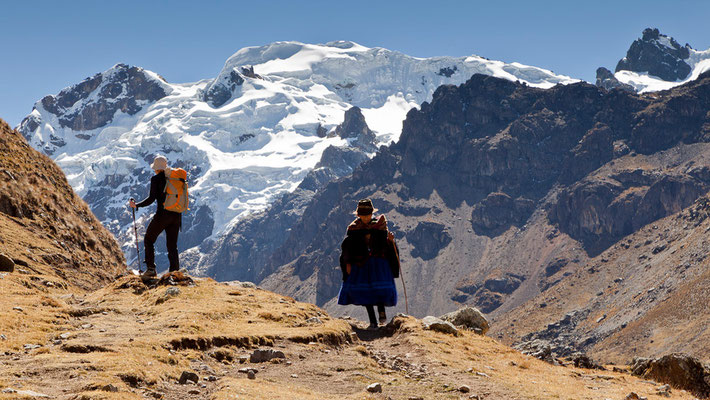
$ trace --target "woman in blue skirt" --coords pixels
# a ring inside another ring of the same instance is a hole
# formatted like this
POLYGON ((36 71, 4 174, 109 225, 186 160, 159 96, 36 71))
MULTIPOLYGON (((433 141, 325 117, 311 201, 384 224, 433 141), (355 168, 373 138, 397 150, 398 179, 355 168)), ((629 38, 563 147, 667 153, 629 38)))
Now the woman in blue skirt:
POLYGON ((348 226, 346 236, 341 246, 340 266, 343 271, 343 280, 338 299, 338 305, 362 305, 366 307, 371 329, 376 329, 378 325, 373 306, 377 305, 380 323, 384 324, 386 320, 385 306, 391 307, 397 305, 397 294, 394 279, 399 276, 399 263, 398 250, 394 240, 394 235, 388 231, 386 218, 382 214, 377 220, 373 219, 374 208, 371 199, 359 200, 356 212, 358 218, 348 226))

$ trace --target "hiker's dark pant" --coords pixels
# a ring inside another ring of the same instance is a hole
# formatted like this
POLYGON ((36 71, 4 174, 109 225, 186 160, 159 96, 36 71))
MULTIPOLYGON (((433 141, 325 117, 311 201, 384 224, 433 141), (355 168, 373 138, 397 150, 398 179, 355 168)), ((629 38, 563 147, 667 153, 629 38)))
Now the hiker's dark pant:
MULTIPOLYGON (((374 309, 374 305, 365 305, 368 314, 369 320, 372 325, 376 325, 378 324, 378 320, 376 317, 374 309)), ((383 313, 385 312, 385 308, 383 304, 379 304, 377 305, 378 311, 378 313, 383 313)))
POLYGON ((156 214, 148 226, 146 231, 144 240, 145 248, 145 263, 149 269, 155 269, 155 253, 154 244, 161 232, 166 231, 166 241, 168 254, 168 258, 170 263, 169 271, 175 271, 179 270, 179 256, 177 246, 178 235, 181 224, 181 214, 169 211, 163 211, 156 214))

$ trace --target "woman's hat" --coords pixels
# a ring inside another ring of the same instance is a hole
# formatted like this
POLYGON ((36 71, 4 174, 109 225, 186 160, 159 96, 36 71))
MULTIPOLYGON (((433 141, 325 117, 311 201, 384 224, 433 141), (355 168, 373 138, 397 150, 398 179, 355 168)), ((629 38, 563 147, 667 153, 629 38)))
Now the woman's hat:
POLYGON ((156 156, 151 166, 152 170, 166 170, 168 166, 167 163, 167 159, 163 156, 159 155, 157 156, 156 156))
POLYGON ((363 199, 358 202, 358 204, 356 212, 357 215, 370 215, 377 211, 379 211, 378 210, 374 208, 371 200, 369 199, 363 199))

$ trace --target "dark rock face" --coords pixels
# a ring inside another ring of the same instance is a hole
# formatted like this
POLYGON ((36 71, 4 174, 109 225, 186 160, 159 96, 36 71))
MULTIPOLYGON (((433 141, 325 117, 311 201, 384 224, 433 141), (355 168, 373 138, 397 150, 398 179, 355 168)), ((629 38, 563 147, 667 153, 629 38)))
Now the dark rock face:
POLYGON ((526 277, 510 273, 506 273, 501 276, 487 278, 482 283, 475 283, 465 280, 458 283, 456 288, 456 292, 452 298, 453 300, 461 303, 472 304, 479 308, 482 312, 487 313, 495 310, 502 305, 505 300, 506 296, 511 294, 520 287, 526 277))
POLYGON ((631 365, 631 370, 633 374, 644 378, 668 384, 675 388, 686 390, 701 398, 707 398, 710 394, 710 370, 697 359, 683 354, 670 354, 657 359, 643 359, 645 358, 634 359, 631 365))
POLYGON ((499 233, 512 225, 522 225, 527 219, 535 208, 535 202, 523 198, 513 199, 505 193, 491 193, 484 199, 474 207, 471 218, 473 227, 476 233, 485 235, 499 233))
POLYGON ((369 128, 359 107, 353 107, 345 112, 344 122, 335 129, 335 134, 344 139, 354 138, 355 140, 353 144, 357 147, 369 152, 377 150, 375 144, 376 136, 369 128))
POLYGON ((206 89, 203 96, 204 101, 209 103, 214 107, 220 107, 229 101, 232 97, 235 90, 245 82, 245 78, 257 79, 261 79, 261 76, 255 73, 253 66, 243 66, 238 69, 231 70, 228 75, 222 75, 214 80, 206 89))
POLYGON ((439 223, 423 221, 419 223, 415 229, 407 234, 407 240, 414 246, 413 257, 419 257, 425 260, 429 260, 437 256, 441 250, 450 243, 452 239, 445 226, 439 223))
POLYGON ((455 66, 451 67, 445 67, 440 69, 438 73, 437 71, 437 75, 442 76, 444 76, 448 78, 452 76, 457 70, 457 67, 455 66))
POLYGON ((659 171, 655 173, 639 170, 619 174, 610 179, 603 180, 590 177, 562 191, 550 214, 550 219, 559 225, 560 229, 583 243, 590 254, 597 254, 621 238, 636 231, 641 227, 651 222, 677 212, 690 205, 699 197, 707 191, 709 182, 704 182, 687 175, 664 175, 659 171))
MULTIPOLYGON (((140 102, 145 101, 155 102, 167 95, 162 85, 153 78, 148 76, 142 68, 129 66, 124 64, 118 64, 107 74, 98 74, 85 80, 78 84, 63 90, 57 96, 51 95, 42 98, 41 103, 44 109, 57 116, 61 126, 77 131, 92 130, 106 125, 111 122, 115 113, 119 110, 130 115, 134 115, 142 109, 140 102), (85 101, 85 104, 70 112, 71 108, 79 101, 85 101), (88 99, 99 88, 100 90, 93 99, 88 99)), ((33 116, 29 116, 22 121, 19 129, 27 139, 40 123, 33 116)), ((64 143, 52 143, 59 146, 64 143)))
POLYGON ((330 146, 324 150, 319 162, 312 171, 310 171, 298 187, 304 189, 314 191, 314 192, 332 180, 351 174, 355 168, 363 162, 369 159, 366 153, 356 148, 347 148, 330 146))
POLYGON ((606 68, 601 67, 596 70, 596 86, 601 87, 608 90, 619 89, 633 92, 634 88, 630 85, 620 82, 613 74, 613 73, 606 68))
MULTIPOLYGON (((621 205, 614 198, 631 199, 633 222, 630 226, 635 229, 687 204, 705 188, 705 183, 689 173, 661 171, 636 173, 626 168, 618 168, 608 180, 606 167, 620 158, 631 159, 636 155, 654 154, 681 144, 709 141, 710 77, 710 72, 697 80, 653 98, 619 90, 608 91, 583 82, 544 90, 477 74, 460 86, 445 85, 437 89, 431 101, 408 113, 399 142, 389 147, 381 147, 375 157, 356 168, 350 176, 333 181, 320 188, 292 222, 291 231, 279 237, 280 243, 254 267, 269 274, 283 266, 282 271, 308 287, 309 300, 321 306, 337 295, 341 280, 338 264, 339 245, 358 198, 372 198, 376 207, 395 216, 390 223, 407 225, 407 242, 401 248, 419 264, 413 275, 425 273, 425 262, 435 262, 442 248, 457 240, 458 230, 447 227, 451 217, 448 212, 466 204, 476 209, 471 222, 493 239, 505 224, 523 224, 534 210, 543 214, 563 232, 578 237, 597 222, 585 219, 586 193, 594 193, 599 216, 621 205), (441 214, 441 221, 428 225, 436 216, 441 214), (627 192, 625 188, 642 188, 627 192)), ((476 275, 471 284, 446 287, 449 298, 494 310, 507 300, 508 294, 493 291, 483 285, 484 279, 476 275)), ((607 244, 600 229, 594 228, 589 240, 581 240, 586 251, 596 251, 607 244)), ((598 338, 579 338, 583 342, 594 342, 598 338)), ((620 222, 611 220, 607 223, 617 227, 620 222)), ((606 232, 624 232, 622 227, 606 232)), ((466 262, 463 255, 456 262, 466 262)))
POLYGON ((681 47, 676 40, 660 33, 658 29, 647 28, 643 32, 642 38, 634 41, 628 51, 626 56, 618 62, 615 71, 625 70, 637 72, 646 72, 667 81, 675 81, 685 79, 691 71, 691 67, 684 60, 688 59, 690 46, 688 45, 681 47))

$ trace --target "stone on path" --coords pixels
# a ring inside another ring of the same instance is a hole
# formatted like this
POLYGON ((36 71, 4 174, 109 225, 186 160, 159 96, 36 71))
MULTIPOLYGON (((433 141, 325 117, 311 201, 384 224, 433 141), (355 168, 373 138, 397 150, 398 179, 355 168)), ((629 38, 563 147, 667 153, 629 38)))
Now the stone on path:
POLYGON ((458 335, 458 329, 450 322, 441 320, 441 319, 431 316, 427 316, 422 319, 422 322, 424 329, 427 329, 450 334, 458 335))
POLYGON ((450 322, 456 326, 472 330, 477 333, 483 335, 487 333, 490 327, 489 323, 485 316, 476 308, 467 306, 453 312, 448 313, 440 317, 440 319, 450 322))
POLYGON ((268 362, 275 358, 280 358, 285 359, 286 357, 282 351, 276 351, 272 349, 256 349, 250 356, 250 362, 255 363, 268 362))
POLYGON ((197 384, 199 382, 199 378, 198 375, 193 372, 187 371, 183 371, 182 374, 179 379, 179 383, 184 385, 185 383, 186 385, 188 381, 191 381, 197 384))
POLYGON ((368 386, 367 387, 367 391, 371 393, 381 393, 382 391, 382 385, 379 383, 374 383, 368 386))

